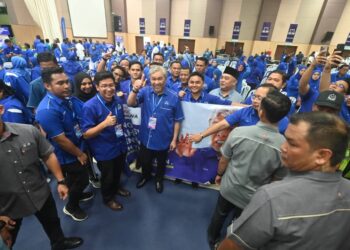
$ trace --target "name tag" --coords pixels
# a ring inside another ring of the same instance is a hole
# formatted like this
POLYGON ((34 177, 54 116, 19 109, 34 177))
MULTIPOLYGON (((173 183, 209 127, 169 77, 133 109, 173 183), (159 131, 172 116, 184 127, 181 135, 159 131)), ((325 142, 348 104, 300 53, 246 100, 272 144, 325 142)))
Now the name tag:
POLYGON ((157 118, 153 117, 150 117, 148 125, 148 128, 153 130, 157 128, 156 127, 157 118))
POLYGON ((123 134, 122 124, 116 124, 115 127, 115 131, 117 138, 123 137, 124 133, 123 134))

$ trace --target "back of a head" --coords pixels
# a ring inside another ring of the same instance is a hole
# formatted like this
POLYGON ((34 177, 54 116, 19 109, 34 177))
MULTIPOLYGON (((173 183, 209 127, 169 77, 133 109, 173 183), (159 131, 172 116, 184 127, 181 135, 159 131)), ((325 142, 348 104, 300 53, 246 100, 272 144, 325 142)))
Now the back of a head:
POLYGON ((63 68, 59 67, 50 67, 52 68, 48 68, 42 69, 41 76, 44 83, 50 84, 52 79, 52 77, 50 77, 54 74, 59 74, 64 73, 64 72, 63 68))
POLYGON ((57 64, 57 61, 55 57, 52 53, 48 52, 42 52, 37 55, 37 59, 39 64, 42 62, 53 62, 57 64))
POLYGON ((285 95, 276 90, 273 90, 267 94, 262 100, 260 105, 261 109, 265 112, 265 116, 268 121, 272 123, 276 123, 279 121, 289 113, 291 105, 291 102, 289 98, 285 95))
POLYGON ((317 111, 315 112, 298 113, 291 116, 290 120, 290 124, 297 125, 301 122, 305 122, 309 125, 308 132, 306 139, 310 145, 311 149, 319 149, 324 148, 332 150, 332 156, 330 160, 330 166, 336 166, 344 159, 346 150, 347 150, 350 137, 350 132, 349 128, 345 122, 340 118, 336 115, 324 112, 317 111))

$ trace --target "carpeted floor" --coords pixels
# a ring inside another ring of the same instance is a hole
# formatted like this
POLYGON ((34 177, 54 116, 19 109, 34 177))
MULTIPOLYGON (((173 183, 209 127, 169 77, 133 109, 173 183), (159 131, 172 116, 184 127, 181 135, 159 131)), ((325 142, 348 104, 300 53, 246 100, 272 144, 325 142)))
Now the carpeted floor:
MULTIPOLYGON (((82 222, 75 222, 61 211, 66 202, 58 200, 55 181, 51 183, 63 229, 67 236, 81 236, 84 240, 84 245, 77 249, 86 250, 203 250, 209 249, 206 240, 206 230, 216 203, 217 191, 203 188, 194 189, 189 185, 181 183, 177 184, 169 180, 164 181, 165 186, 163 194, 158 194, 155 190, 154 179, 141 189, 136 189, 136 183, 140 175, 135 173, 131 177, 124 181, 126 188, 132 192, 132 196, 128 198, 118 198, 124 206, 124 210, 120 212, 114 212, 103 205, 99 189, 94 189, 96 197, 92 200, 81 204, 90 217, 82 222)), ((49 241, 35 215, 24 219, 14 250, 43 250, 50 249, 49 241)))

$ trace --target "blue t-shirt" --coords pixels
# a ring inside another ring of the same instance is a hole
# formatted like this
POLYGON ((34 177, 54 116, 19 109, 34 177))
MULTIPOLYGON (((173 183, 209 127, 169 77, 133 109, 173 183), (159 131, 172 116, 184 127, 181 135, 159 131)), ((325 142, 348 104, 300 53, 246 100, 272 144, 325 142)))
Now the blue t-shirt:
POLYGON ((142 104, 141 111, 140 141, 146 148, 153 150, 164 150, 168 149, 173 137, 174 127, 175 122, 183 121, 184 117, 180 100, 175 92, 167 88, 164 89, 163 94, 157 95, 149 85, 140 90, 137 96, 138 104, 142 104))
POLYGON ((36 114, 36 119, 47 134, 47 137, 55 149, 55 153, 61 165, 68 164, 72 163, 77 161, 77 157, 63 150, 53 139, 54 138, 62 134, 63 134, 77 147, 81 148, 82 146, 80 124, 81 120, 82 108, 83 103, 76 97, 72 97, 68 99, 62 99, 50 93, 47 93, 43 100, 40 103, 37 109, 36 114))
MULTIPOLYGON (((225 120, 229 123, 231 127, 236 126, 249 126, 257 124, 257 122, 261 120, 260 119, 258 115, 258 113, 251 105, 250 107, 246 107, 238 110, 231 114, 226 117, 225 120)), ((278 124, 279 132, 284 135, 285 130, 286 130, 289 123, 289 118, 285 117, 280 120, 278 124)))
POLYGON ((110 160, 115 158, 126 151, 126 144, 124 136, 117 136, 116 131, 116 127, 121 129, 124 122, 124 116, 122 104, 122 100, 116 96, 112 102, 106 102, 99 93, 85 103, 83 107, 82 129, 83 133, 99 124, 104 121, 110 112, 117 117, 117 125, 115 126, 110 126, 104 129, 101 133, 94 137, 86 140, 90 150, 94 158, 98 161, 110 160))
POLYGON ((23 75, 18 73, 14 70, 9 70, 11 71, 6 72, 4 77, 4 81, 6 85, 12 88, 15 92, 15 96, 21 101, 25 104, 27 103, 29 96, 29 84, 30 78, 27 82, 26 76, 23 75))
POLYGON ((231 101, 222 99, 220 97, 209 94, 205 93, 207 92, 202 92, 200 97, 197 100, 193 98, 191 93, 189 92, 187 92, 185 96, 184 96, 182 100, 186 102, 199 103, 215 104, 220 105, 231 105, 232 103, 231 101))

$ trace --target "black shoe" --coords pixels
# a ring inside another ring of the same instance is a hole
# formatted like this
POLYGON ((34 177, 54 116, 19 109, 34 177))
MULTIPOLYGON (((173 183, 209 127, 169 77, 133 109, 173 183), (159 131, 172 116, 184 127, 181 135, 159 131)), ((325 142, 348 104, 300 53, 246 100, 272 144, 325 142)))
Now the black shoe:
POLYGON ((63 209, 63 211, 65 214, 70 216, 73 220, 78 221, 83 221, 88 218, 87 214, 79 207, 75 208, 74 210, 69 208, 65 206, 63 209))
POLYGON ((143 177, 142 177, 137 183, 136 187, 139 188, 143 187, 147 182, 149 180, 147 179, 143 177))
POLYGON ((52 246, 52 250, 58 250, 71 249, 76 248, 83 244, 83 239, 78 237, 67 237, 69 238, 65 238, 60 242, 53 245, 52 246))
POLYGON ((197 189, 199 186, 199 184, 195 182, 192 182, 191 185, 193 189, 197 189))
POLYGON ((119 189, 118 189, 116 194, 123 197, 127 197, 131 196, 131 192, 123 188, 119 187, 119 189))
POLYGON ((82 194, 79 200, 80 201, 86 201, 91 200, 94 196, 93 192, 86 192, 82 193, 82 194))
POLYGON ((156 190, 158 193, 162 193, 163 191, 163 182, 161 181, 156 181, 156 190))

